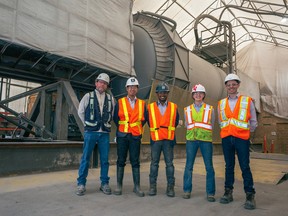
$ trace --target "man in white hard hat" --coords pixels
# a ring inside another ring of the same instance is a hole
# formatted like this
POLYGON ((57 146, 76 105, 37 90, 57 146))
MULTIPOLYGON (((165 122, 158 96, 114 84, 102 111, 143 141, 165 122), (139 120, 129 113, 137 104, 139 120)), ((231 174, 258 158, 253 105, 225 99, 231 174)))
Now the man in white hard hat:
POLYGON ((241 95, 237 92, 241 82, 239 77, 235 74, 228 74, 225 79, 225 86, 229 97, 223 99, 218 102, 218 113, 220 128, 221 128, 220 135, 222 139, 222 145, 225 162, 225 194, 220 198, 220 203, 226 204, 233 201, 233 189, 234 181, 235 153, 236 152, 241 170, 244 184, 244 190, 246 194, 246 200, 244 206, 245 209, 255 209, 256 205, 254 197, 255 197, 255 191, 253 179, 250 167, 250 158, 249 144, 250 132, 253 132, 257 126, 257 120, 255 107, 251 97, 241 95))
POLYGON ((145 101, 140 99, 136 96, 138 92, 139 84, 138 80, 134 77, 129 77, 131 78, 127 79, 126 86, 127 96, 120 98, 115 106, 115 110, 113 119, 117 127, 116 137, 117 147, 117 187, 113 194, 118 195, 122 195, 122 189, 124 173, 124 169, 126 165, 126 161, 129 150, 129 155, 130 163, 132 167, 132 171, 134 186, 133 192, 140 197, 144 197, 144 192, 141 191, 140 186, 140 156, 141 140, 143 131, 143 127, 145 123, 145 118, 144 114, 146 111, 145 101))
POLYGON ((206 95, 206 91, 204 86, 200 84, 196 84, 192 89, 192 98, 194 101, 194 103, 184 108, 184 114, 185 124, 187 129, 186 136, 186 163, 184 172, 183 183, 183 192, 184 190, 183 199, 189 199, 191 195, 192 189, 193 184, 192 183, 193 168, 198 149, 200 148, 201 152, 204 162, 206 170, 206 197, 209 202, 215 202, 215 175, 212 158, 213 156, 212 131, 215 120, 214 108, 210 105, 203 102, 206 95))
POLYGON ((85 132, 84 135, 83 154, 82 156, 78 173, 77 184, 77 189, 76 194, 80 196, 84 195, 86 190, 86 184, 91 155, 96 144, 98 145, 98 152, 99 150, 101 168, 100 173, 100 178, 101 184, 100 189, 104 194, 111 195, 111 189, 109 185, 109 178, 108 174, 109 168, 109 159, 110 139, 109 134, 111 131, 111 121, 113 117, 113 110, 115 105, 115 101, 113 97, 109 94, 106 91, 108 87, 110 80, 109 76, 105 73, 100 73, 95 81, 96 90, 95 90, 84 95, 80 102, 78 110, 78 114, 84 125, 85 132))

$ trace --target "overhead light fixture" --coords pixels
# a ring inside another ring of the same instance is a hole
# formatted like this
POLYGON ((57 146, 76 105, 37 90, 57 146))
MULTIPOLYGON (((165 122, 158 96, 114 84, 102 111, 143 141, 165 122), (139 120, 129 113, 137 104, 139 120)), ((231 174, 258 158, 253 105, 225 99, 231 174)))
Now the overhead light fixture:
POLYGON ((287 17, 284 16, 281 20, 280 22, 282 23, 286 23, 288 21, 287 17))

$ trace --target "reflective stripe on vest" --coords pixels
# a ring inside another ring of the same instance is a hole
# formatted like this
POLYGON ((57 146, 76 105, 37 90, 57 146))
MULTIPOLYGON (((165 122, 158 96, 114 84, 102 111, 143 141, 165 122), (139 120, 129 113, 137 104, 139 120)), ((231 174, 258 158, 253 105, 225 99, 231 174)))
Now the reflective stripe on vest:
POLYGON ((228 119, 225 112, 226 104, 228 101, 228 100, 226 97, 224 100, 223 98, 220 102, 219 108, 220 112, 220 117, 223 117, 220 119, 224 120, 227 120, 228 119))
POLYGON ((173 117, 175 113, 174 114, 175 110, 175 105, 173 102, 171 105, 171 112, 169 124, 168 129, 168 139, 171 139, 172 134, 171 136, 172 130, 174 131, 175 129, 175 127, 172 127, 173 123, 173 117))
POLYGON ((128 132, 129 122, 129 117, 128 113, 127 106, 125 98, 122 98, 121 101, 123 108, 125 119, 125 121, 119 121, 119 124, 123 124, 124 126, 124 131, 122 131, 127 133, 128 132))
POLYGON ((237 120, 238 119, 232 118, 227 121, 224 121, 220 123, 220 127, 223 128, 229 125, 230 124, 235 125, 237 127, 244 129, 249 129, 249 124, 245 122, 237 120))
POLYGON ((247 112, 248 104, 249 102, 248 97, 243 97, 242 95, 240 103, 240 108, 239 112, 238 117, 239 120, 244 121, 247 117, 247 112))
POLYGON ((195 127, 202 128, 210 130, 212 130, 212 126, 208 124, 200 123, 197 122, 193 124, 187 125, 187 129, 193 129, 195 127))
MULTIPOLYGON (((95 114, 94 109, 94 92, 90 92, 89 95, 90 93, 90 120, 94 120, 94 112, 95 114)), ((96 125, 92 125, 95 126, 98 124, 96 122, 96 125)), ((91 126, 90 124, 89 126, 91 126)))
MULTIPOLYGON (((151 104, 150 105, 151 114, 153 125, 154 126, 158 125, 156 123, 155 107, 156 103, 153 103, 151 104)), ((158 140, 159 140, 159 138, 158 127, 156 131, 156 128, 151 128, 150 126, 150 131, 154 132, 155 136, 155 139, 158 140)))

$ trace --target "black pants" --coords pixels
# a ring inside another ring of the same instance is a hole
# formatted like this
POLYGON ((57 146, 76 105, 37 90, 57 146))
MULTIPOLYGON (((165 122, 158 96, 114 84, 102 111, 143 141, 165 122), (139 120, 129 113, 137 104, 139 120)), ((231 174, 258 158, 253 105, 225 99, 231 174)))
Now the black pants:
POLYGON ((127 156, 129 150, 129 157, 132 168, 139 168, 140 166, 140 159, 139 161, 140 152, 141 138, 139 137, 132 136, 132 134, 128 134, 124 137, 117 137, 117 166, 120 167, 125 167, 126 163, 127 156))

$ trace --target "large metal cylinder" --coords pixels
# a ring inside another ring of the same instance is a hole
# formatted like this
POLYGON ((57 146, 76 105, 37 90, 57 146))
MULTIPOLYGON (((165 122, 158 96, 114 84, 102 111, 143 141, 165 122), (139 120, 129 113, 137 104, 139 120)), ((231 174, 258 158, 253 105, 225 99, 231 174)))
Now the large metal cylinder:
MULTIPOLYGON (((183 87, 190 91, 194 85, 200 83, 205 86, 207 92, 207 96, 212 99, 218 100, 226 96, 226 93, 224 88, 224 77, 226 76, 225 72, 199 57, 191 52, 182 52, 182 55, 179 55, 180 48, 189 50, 181 44, 180 38, 175 29, 171 28, 162 20, 163 25, 159 25, 158 19, 150 16, 146 18, 145 14, 137 14, 138 16, 134 23, 133 29, 135 41, 134 42, 134 65, 137 77, 141 85, 141 89, 139 92, 139 97, 148 98, 150 90, 151 80, 159 78, 159 65, 164 64, 162 59, 158 56, 165 56, 165 53, 162 53, 165 47, 170 48, 174 44, 179 46, 175 48, 175 52, 169 55, 174 59, 170 59, 172 63, 170 71, 175 71, 175 77, 184 77, 182 80, 186 79, 181 72, 182 67, 185 67, 184 63, 190 66, 187 76, 187 83, 189 84, 183 87), (164 40, 159 40, 159 34, 164 35, 163 31, 166 31, 166 35, 161 37, 164 40), (159 43, 161 43, 161 50, 159 47, 159 43), (180 60, 176 59, 178 56, 180 60)), ((169 80, 172 78, 167 75, 162 80, 169 80)), ((168 72, 167 65, 167 60, 164 68, 168 72)), ((182 87, 178 82, 173 84, 182 87)))
POLYGON ((219 68, 218 68, 194 54, 191 51, 189 54, 189 75, 190 87, 189 91, 196 84, 201 84, 205 86, 206 91, 206 95, 210 98, 215 100, 219 100, 227 96, 226 90, 224 87, 224 81, 226 74, 224 71, 219 68))
MULTIPOLYGON (((154 78, 155 73, 156 69, 156 61, 155 46, 149 33, 142 28, 136 25, 133 26, 134 40, 134 68, 140 85, 139 90, 137 96, 144 99, 148 98, 150 92, 151 86, 151 82, 154 78)), ((127 93, 125 88, 124 88, 127 78, 125 78, 118 76, 111 82, 112 91, 115 97, 117 98, 125 96, 127 93)))
POLYGON ((150 35, 143 28, 134 25, 133 27, 134 39, 134 65, 138 80, 139 80, 140 84, 140 89, 138 93, 139 97, 146 98, 150 97, 149 96, 150 91, 151 87, 151 81, 154 77, 156 69, 156 52, 154 44, 150 35))

